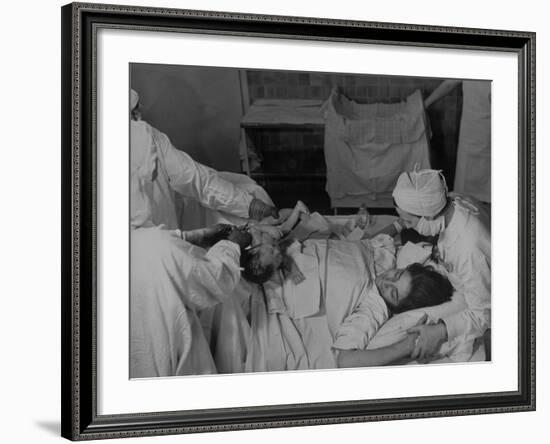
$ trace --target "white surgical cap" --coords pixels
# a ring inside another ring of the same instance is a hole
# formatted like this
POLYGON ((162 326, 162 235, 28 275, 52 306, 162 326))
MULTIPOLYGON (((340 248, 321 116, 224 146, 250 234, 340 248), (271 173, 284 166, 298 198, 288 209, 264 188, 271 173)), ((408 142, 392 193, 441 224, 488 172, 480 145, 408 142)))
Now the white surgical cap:
POLYGON ((131 89, 130 94, 130 111, 132 111, 137 105, 139 101, 139 97, 138 93, 135 90, 131 89))
POLYGON ((402 173, 399 177, 396 185, 393 191, 393 197, 398 207, 407 212, 414 215, 431 217, 435 216, 445 207, 447 200, 447 189, 444 177, 439 170, 425 169, 402 173))

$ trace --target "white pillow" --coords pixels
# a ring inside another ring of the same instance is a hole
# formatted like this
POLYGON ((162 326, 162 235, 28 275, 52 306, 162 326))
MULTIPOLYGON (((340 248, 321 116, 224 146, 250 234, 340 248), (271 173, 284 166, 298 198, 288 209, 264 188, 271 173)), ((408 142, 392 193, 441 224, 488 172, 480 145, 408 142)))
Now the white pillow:
POLYGON ((396 264, 397 268, 405 268, 409 265, 413 263, 423 263, 431 256, 432 250, 432 245, 428 243, 420 243, 416 244, 411 242, 407 242, 406 244, 399 249, 397 255, 396 260, 396 264))
POLYGON ((416 309, 398 314, 390 318, 380 329, 368 344, 367 349, 374 349, 390 345, 404 339, 407 330, 418 323, 424 314, 428 314, 428 322, 437 322, 441 319, 448 316, 466 309, 466 304, 462 294, 455 292, 451 301, 435 306, 416 309))

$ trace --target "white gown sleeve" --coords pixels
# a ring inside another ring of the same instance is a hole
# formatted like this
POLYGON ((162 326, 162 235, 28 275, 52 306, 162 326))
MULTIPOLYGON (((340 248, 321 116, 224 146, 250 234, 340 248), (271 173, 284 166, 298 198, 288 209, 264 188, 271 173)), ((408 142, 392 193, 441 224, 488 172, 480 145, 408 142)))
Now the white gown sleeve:
POLYGON ((153 137, 158 148, 159 156, 168 176, 171 187, 177 192, 187 197, 193 198, 208 208, 232 214, 239 217, 248 218, 248 214, 250 203, 253 197, 250 193, 240 189, 230 182, 224 179, 214 170, 193 160, 190 156, 174 147, 166 135, 153 128, 153 137))
POLYGON ((463 311, 442 319, 447 328, 448 340, 460 339, 467 341, 474 339, 483 335, 486 330, 490 325, 491 317, 491 276, 490 265, 487 259, 481 251, 474 250, 471 254, 467 256, 457 271, 457 273, 464 284, 457 290, 463 294, 468 308, 463 311))
POLYGON ((189 298, 198 308, 203 309, 212 306, 229 298, 240 279, 240 249, 238 245, 230 241, 222 240, 209 249, 203 258, 194 262, 189 277, 191 281, 189 298))
POLYGON ((388 318, 388 313, 379 296, 375 298, 365 297, 349 316, 346 317, 336 332, 333 348, 341 350, 364 350, 381 326, 388 318))

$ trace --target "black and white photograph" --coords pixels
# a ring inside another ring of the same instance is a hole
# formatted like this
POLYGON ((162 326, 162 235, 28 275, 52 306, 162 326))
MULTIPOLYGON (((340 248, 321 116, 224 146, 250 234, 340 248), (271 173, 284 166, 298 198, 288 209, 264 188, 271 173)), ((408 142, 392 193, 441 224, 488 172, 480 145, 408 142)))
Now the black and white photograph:
POLYGON ((131 63, 129 67, 129 170, 130 210, 129 378, 143 378, 260 372, 303 371, 342 368, 466 364, 491 360, 491 79, 441 78, 331 72, 312 72, 224 67, 131 63))
POLYGON ((550 92, 543 79, 550 64, 550 8, 534 0, 513 3, 467 0, 448 6, 437 0, 362 2, 219 0, 105 0, 5 2, 3 27, 2 116, 3 123, 2 242, 2 442, 50 444, 81 441, 156 444, 265 444, 369 442, 408 444, 542 443, 550 425, 549 347, 550 237, 545 232, 550 220, 550 156, 547 151, 550 92))

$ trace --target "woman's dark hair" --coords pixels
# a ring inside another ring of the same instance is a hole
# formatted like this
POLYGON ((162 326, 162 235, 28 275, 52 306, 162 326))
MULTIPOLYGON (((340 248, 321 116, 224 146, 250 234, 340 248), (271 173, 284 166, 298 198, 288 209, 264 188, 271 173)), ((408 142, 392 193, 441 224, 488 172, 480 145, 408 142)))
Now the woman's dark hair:
POLYGON ((243 269, 241 273, 242 277, 249 281, 260 285, 269 280, 275 271, 275 266, 272 264, 265 265, 261 263, 259 254, 257 249, 243 250, 240 257, 240 265, 243 269))
POLYGON ((451 300, 454 290, 448 279, 430 266, 425 266, 418 263, 414 263, 405 268, 411 276, 411 285, 409 295, 397 306, 392 308, 392 313, 397 314, 406 311, 418 308, 438 305, 451 300))

